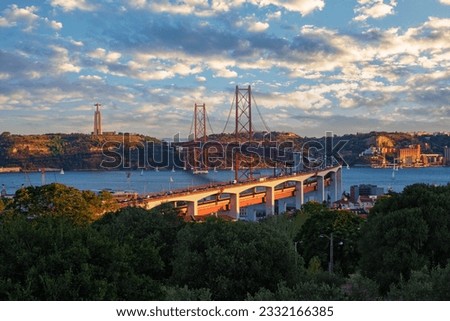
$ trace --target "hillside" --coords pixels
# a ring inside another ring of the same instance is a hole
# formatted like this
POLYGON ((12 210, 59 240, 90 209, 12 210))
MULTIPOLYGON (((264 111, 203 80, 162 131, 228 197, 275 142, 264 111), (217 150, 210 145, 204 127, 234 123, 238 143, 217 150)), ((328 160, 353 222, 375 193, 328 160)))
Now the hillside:
POLYGON ((12 135, 7 132, 0 134, 0 167, 20 167, 24 170, 35 170, 41 168, 63 168, 68 170, 81 169, 100 169, 100 165, 102 158, 102 148, 106 142, 116 142, 123 145, 132 147, 139 146, 149 141, 159 141, 155 138, 136 134, 126 136, 125 143, 123 134, 112 134, 97 136, 82 134, 56 134, 34 135, 12 135))
MULTIPOLYGON (((63 168, 67 170, 92 170, 101 169, 100 164, 105 157, 102 153, 102 147, 107 142, 114 142, 114 146, 122 145, 133 150, 131 157, 136 165, 136 147, 142 150, 146 142, 159 142, 156 138, 137 134, 125 136, 121 134, 111 134, 99 136, 80 134, 15 135, 5 132, 0 135, 0 167, 20 167, 24 170, 36 170, 43 167, 50 168, 63 168)), ((361 164, 359 165, 369 164, 369 159, 358 156, 370 147, 381 147, 394 148, 406 147, 413 144, 420 144, 422 152, 443 154, 444 146, 450 146, 450 135, 424 135, 418 136, 405 133, 371 132, 367 133, 348 134, 341 136, 334 136, 333 141, 334 145, 343 140, 348 141, 340 152, 345 161, 350 165, 361 164)), ((316 141, 324 145, 326 138, 302 137, 294 133, 284 132, 271 132, 270 136, 272 141, 283 142, 292 141, 295 150, 300 151, 306 142, 316 141)), ((229 143, 235 140, 234 134, 209 135, 209 140, 225 143, 229 143)), ((257 132, 255 136, 255 141, 261 141, 263 137, 267 140, 269 136, 265 133, 257 132)), ((140 152, 142 158, 144 153, 140 152)))

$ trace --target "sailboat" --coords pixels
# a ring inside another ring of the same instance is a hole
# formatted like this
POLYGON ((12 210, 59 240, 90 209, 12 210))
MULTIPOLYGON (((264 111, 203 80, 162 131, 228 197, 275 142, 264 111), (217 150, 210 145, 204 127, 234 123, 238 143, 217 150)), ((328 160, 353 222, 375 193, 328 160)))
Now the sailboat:
POLYGON ((142 168, 141 171, 140 176, 143 176, 144 174, 144 170, 142 168))
POLYGON ((157 167, 155 167, 155 171, 158 172, 159 172, 159 168, 157 167))
POLYGON ((64 175, 65 174, 63 169, 61 169, 60 172, 61 175, 64 175))
POLYGON ((395 179, 395 172, 398 171, 398 166, 397 166, 394 158, 393 168, 392 175, 392 179, 395 179))
POLYGON ((173 166, 171 171, 174 172, 175 172, 175 170, 173 166))
POLYGON ((217 170, 215 166, 214 168, 214 172, 217 172, 217 170))

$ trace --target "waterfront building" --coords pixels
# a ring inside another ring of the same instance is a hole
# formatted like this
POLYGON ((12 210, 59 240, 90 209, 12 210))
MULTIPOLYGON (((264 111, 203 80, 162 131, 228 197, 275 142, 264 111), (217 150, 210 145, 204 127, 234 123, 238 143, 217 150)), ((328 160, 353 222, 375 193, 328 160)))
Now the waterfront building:
POLYGON ((450 166, 450 148, 446 146, 444 148, 444 165, 449 166, 450 166))
POLYGON ((384 195, 384 188, 380 187, 376 185, 368 184, 362 184, 358 185, 354 185, 350 187, 350 201, 354 203, 358 203, 360 199, 360 196, 370 197, 375 199, 379 196, 384 195))
POLYGON ((410 145, 410 146, 406 148, 402 148, 398 149, 398 157, 399 161, 403 166, 410 167, 415 165, 416 164, 420 163, 421 159, 421 150, 420 145, 410 145))
POLYGON ((21 167, 0 167, 0 173, 17 173, 21 171, 21 167))

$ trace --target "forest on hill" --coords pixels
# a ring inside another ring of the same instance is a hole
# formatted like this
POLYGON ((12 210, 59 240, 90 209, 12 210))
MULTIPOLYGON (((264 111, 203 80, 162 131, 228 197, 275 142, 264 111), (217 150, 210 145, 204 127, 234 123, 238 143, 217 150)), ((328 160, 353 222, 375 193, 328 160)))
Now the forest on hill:
POLYGON ((165 205, 150 211, 131 207, 119 210, 112 208, 108 196, 82 192, 59 184, 20 189, 12 200, 2 199, 0 206, 0 300, 268 300, 450 300, 450 186, 412 185, 379 201, 365 220, 352 212, 331 210, 318 203, 308 202, 295 214, 274 216, 258 222, 230 222, 211 217, 205 223, 184 222, 171 206, 165 205), (333 269, 330 269, 330 236, 333 236, 333 269))

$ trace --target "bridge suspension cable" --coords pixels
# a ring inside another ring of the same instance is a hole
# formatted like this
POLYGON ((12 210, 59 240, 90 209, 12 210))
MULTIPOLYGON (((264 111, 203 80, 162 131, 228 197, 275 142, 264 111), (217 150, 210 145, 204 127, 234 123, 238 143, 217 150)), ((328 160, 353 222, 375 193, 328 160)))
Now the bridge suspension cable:
POLYGON ((258 106, 254 97, 254 95, 252 95, 252 98, 255 104, 256 108, 257 111, 263 124, 264 128, 267 132, 271 132, 270 128, 269 127, 262 116, 262 114, 259 108, 258 107, 258 106))
POLYGON ((227 126, 231 116, 232 112, 234 108, 235 99, 233 95, 233 99, 231 103, 229 113, 223 130, 222 133, 225 133, 227 126))
POLYGON ((214 134, 214 131, 211 125, 211 124, 208 113, 206 112, 205 111, 207 121, 209 126, 209 130, 210 129, 212 134, 214 134))
POLYGON ((196 116, 196 114, 194 113, 191 121, 191 125, 190 130, 188 136, 190 138, 192 134, 192 137, 194 137, 193 129, 196 116))

